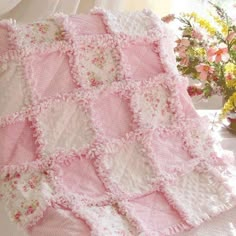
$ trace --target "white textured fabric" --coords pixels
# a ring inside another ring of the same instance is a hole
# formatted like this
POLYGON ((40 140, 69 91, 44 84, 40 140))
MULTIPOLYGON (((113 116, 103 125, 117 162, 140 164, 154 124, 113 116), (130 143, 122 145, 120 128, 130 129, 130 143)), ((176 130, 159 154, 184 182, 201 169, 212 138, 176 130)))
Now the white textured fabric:
POLYGON ((195 229, 185 233, 182 233, 175 236, 235 236, 236 234, 236 208, 234 208, 216 217, 212 220, 208 222, 203 223, 201 226, 195 229))
POLYGON ((135 142, 130 144, 127 140, 126 143, 120 147, 112 148, 116 150, 108 151, 105 157, 101 160, 104 164, 105 168, 110 172, 110 181, 115 183, 120 189, 126 193, 138 193, 144 191, 148 192, 151 188, 150 181, 154 175, 154 172, 151 167, 146 161, 147 157, 143 148, 139 143, 135 142), (140 176, 139 173, 143 173, 145 175, 140 176))
MULTIPOLYGON (((189 231, 189 232, 177 234, 176 236, 235 236, 236 234, 236 208, 233 208, 209 221, 204 223, 199 227, 195 229, 189 231)), ((220 112, 217 110, 199 110, 199 114, 202 116, 208 116, 209 119, 213 122, 212 127, 218 134, 221 139, 221 143, 223 148, 233 151, 235 155, 236 153, 235 142, 235 135, 229 133, 227 129, 226 130, 222 124, 217 124, 217 114, 220 112)), ((236 165, 236 161, 235 159, 235 163, 236 165)))
POLYGON ((84 112, 82 107, 78 107, 75 102, 63 102, 65 103, 56 104, 48 109, 41 113, 39 117, 40 122, 38 122, 44 132, 44 136, 43 139, 51 141, 45 145, 46 146, 44 151, 45 157, 53 153, 61 151, 67 152, 73 148, 74 151, 75 147, 83 148, 89 144, 93 141, 93 132, 91 129, 89 120, 87 116, 84 112), (61 130, 62 124, 70 124, 68 130, 61 130), (75 135, 72 135, 74 130, 80 130, 80 133, 75 133, 75 135), (57 119, 58 116, 61 119, 57 119))
POLYGON ((82 211, 83 214, 85 214, 89 215, 89 218, 87 219, 88 223, 90 221, 95 221, 99 222, 98 227, 99 228, 92 228, 91 236, 92 235, 96 235, 96 233, 93 233, 93 230, 99 231, 99 230, 103 229, 102 232, 103 232, 103 236, 120 236, 124 235, 129 236, 135 235, 133 233, 133 227, 129 225, 128 220, 118 214, 116 208, 111 206, 99 207, 93 207, 95 206, 88 208, 84 208, 82 211))
POLYGON ((0 73, 1 77, 0 84, 0 92, 1 96, 0 103, 0 115, 7 115, 10 113, 18 111, 21 108, 27 103, 28 99, 28 94, 27 94, 25 89, 26 85, 24 80, 22 80, 21 75, 23 72, 23 68, 19 63, 15 62, 13 63, 7 65, 7 66, 3 63, 0 67, 0 73), (11 99, 16 93, 17 95, 17 99, 13 100, 11 99))
POLYGON ((167 191, 170 198, 177 202, 178 206, 182 209, 186 216, 187 222, 193 225, 199 225, 199 221, 205 220, 209 220, 209 215, 217 214, 220 208, 224 207, 222 203, 228 198, 227 191, 225 187, 215 181, 214 178, 209 176, 202 173, 200 174, 196 172, 195 174, 191 173, 191 175, 187 175, 183 177, 177 182, 175 186, 167 187, 167 191))

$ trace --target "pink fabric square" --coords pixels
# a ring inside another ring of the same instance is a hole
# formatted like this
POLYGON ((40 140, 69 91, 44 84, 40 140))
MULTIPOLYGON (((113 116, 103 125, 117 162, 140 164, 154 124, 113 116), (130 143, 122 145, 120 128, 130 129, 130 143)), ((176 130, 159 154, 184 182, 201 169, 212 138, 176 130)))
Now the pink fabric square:
POLYGON ((117 94, 113 94, 105 93, 97 99, 94 105, 94 113, 96 121, 105 135, 109 137, 118 138, 125 136, 125 134, 131 131, 132 129, 132 114, 128 100, 127 100, 123 98, 117 94))
POLYGON ((179 135, 177 134, 171 133, 158 135, 157 133, 154 133, 152 137, 152 145, 151 145, 153 152, 154 159, 157 164, 161 169, 163 171, 167 173, 173 173, 174 170, 183 167, 187 162, 191 160, 191 157, 188 151, 186 151, 184 146, 183 141, 179 135))
POLYGON ((156 52, 154 52, 152 44, 146 44, 142 43, 144 44, 129 45, 129 47, 127 48, 122 49, 127 62, 130 67, 130 71, 132 78, 132 79, 139 80, 144 80, 157 75, 158 74, 164 72, 163 66, 162 66, 160 58, 156 52))
POLYGON ((8 35, 8 30, 1 26, 0 27, 0 54, 5 52, 7 51, 9 46, 8 35))
POLYGON ((141 197, 129 202, 127 205, 128 209, 133 216, 138 219, 138 220, 145 229, 149 230, 150 235, 159 235, 158 232, 165 232, 164 236, 165 235, 171 235, 169 233, 177 226, 181 226, 178 228, 184 227, 184 223, 179 215, 170 205, 161 193, 155 192, 143 197, 141 197))
POLYGON ((72 16, 71 15, 70 20, 75 27, 73 33, 78 37, 82 35, 98 34, 102 34, 106 33, 106 29, 101 16, 97 15, 84 15, 82 14, 78 16, 72 16))
POLYGON ((0 129, 0 166, 2 165, 13 164, 21 164, 25 162, 35 160, 36 158, 36 152, 35 154, 36 148, 35 141, 33 131, 30 127, 30 122, 26 121, 22 121, 24 122, 18 122, 0 129))
POLYGON ((68 191, 70 191, 86 196, 96 199, 100 197, 105 196, 104 195, 106 191, 103 184, 97 175, 92 160, 82 159, 76 159, 68 166, 63 166, 62 168, 62 172, 63 182, 68 189, 68 191))
POLYGON ((42 97, 47 96, 45 97, 54 96, 59 93, 66 93, 72 91, 75 86, 74 86, 70 69, 69 60, 68 56, 57 51, 56 52, 48 53, 47 54, 35 55, 30 58, 32 67, 33 83, 35 86, 36 92, 42 97))
POLYGON ((74 216, 71 212, 63 209, 58 209, 50 207, 44 213, 44 218, 39 221, 38 224, 33 227, 28 231, 29 235, 34 236, 86 236, 90 236, 90 230, 88 226, 83 220, 79 218, 74 216))

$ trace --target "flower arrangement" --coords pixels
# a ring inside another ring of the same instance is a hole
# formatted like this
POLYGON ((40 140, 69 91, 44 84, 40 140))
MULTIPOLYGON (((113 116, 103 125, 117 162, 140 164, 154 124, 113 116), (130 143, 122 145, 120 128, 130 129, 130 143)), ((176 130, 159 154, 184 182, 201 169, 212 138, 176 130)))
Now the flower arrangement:
MULTIPOLYGON (((184 75, 190 77, 198 82, 193 85, 188 87, 188 92, 190 96, 200 96, 203 98, 207 99, 215 94, 222 95, 224 99, 224 105, 221 114, 221 118, 225 117, 230 113, 236 111, 236 26, 234 20, 228 15, 224 9, 212 3, 209 4, 212 6, 212 11, 208 13, 207 17, 202 17, 196 12, 184 14, 177 18, 181 23, 180 31, 181 35, 179 39, 176 42, 177 44, 175 49, 178 66, 179 71, 184 75)), ((164 21, 169 22, 174 19, 172 14, 163 18, 164 21)))

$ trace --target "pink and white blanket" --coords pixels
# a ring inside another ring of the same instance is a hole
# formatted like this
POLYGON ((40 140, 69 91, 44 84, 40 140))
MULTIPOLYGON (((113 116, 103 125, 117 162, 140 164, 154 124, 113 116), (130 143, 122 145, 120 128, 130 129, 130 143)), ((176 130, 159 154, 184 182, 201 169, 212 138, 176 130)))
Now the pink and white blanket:
MULTIPOLYGON (((236 178, 235 169, 230 163, 233 157, 222 149, 210 132, 207 121, 197 115, 186 92, 187 80, 179 75, 176 67, 173 49, 172 36, 165 27, 164 23, 152 12, 146 11, 131 13, 113 13, 96 8, 90 15, 67 16, 59 14, 49 19, 35 23, 24 25, 17 24, 13 21, 0 21, 0 196, 9 213, 9 217, 33 236, 72 236, 76 235, 89 236, 139 236, 194 235, 211 236, 224 234, 215 234, 210 220, 224 212, 233 225, 234 208, 236 201, 236 178), (196 228, 186 234, 181 232, 190 230, 196 228)), ((223 220, 216 220, 217 228, 223 220)))

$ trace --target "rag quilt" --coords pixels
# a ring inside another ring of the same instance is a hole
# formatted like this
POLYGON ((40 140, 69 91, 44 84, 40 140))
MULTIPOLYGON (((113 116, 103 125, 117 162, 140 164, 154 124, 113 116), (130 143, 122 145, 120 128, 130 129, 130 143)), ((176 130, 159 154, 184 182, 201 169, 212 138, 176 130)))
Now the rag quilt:
MULTIPOLYGON (((0 20, 0 197, 8 212, 9 217, 30 235, 39 236, 153 236, 181 235, 224 236, 224 234, 214 234, 214 228, 206 225, 227 211, 227 219, 233 221, 232 217, 236 201, 236 180, 235 167, 231 164, 233 156, 222 148, 211 133, 206 119, 198 116, 186 91, 188 81, 178 73, 173 50, 173 36, 162 21, 153 13, 147 10, 131 13, 114 13, 100 9, 94 9, 90 14, 73 16, 58 14, 48 19, 29 24, 19 24, 12 20, 0 20), (205 224, 205 228, 196 230, 205 224)), ((214 223, 222 224, 222 219, 214 223)))

